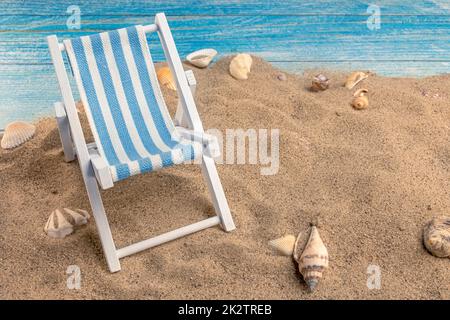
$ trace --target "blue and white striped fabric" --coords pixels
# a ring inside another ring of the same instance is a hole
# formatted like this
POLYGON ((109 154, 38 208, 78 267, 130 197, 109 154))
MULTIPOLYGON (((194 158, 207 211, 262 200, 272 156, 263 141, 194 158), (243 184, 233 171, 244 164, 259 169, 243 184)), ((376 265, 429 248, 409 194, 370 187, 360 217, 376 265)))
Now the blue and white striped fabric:
POLYGON ((202 144, 182 139, 177 133, 171 119, 161 93, 148 46, 145 33, 140 25, 113 31, 63 41, 65 46, 95 140, 99 151, 109 164, 113 181, 118 181, 133 175, 151 171, 198 158, 202 155, 202 144))

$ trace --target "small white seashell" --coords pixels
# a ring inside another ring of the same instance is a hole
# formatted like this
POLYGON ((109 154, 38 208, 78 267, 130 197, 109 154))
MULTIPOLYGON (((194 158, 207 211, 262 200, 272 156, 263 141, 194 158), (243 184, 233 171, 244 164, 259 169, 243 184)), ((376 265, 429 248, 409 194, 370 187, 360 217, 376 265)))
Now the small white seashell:
POLYGON ((450 217, 441 216, 433 219, 424 227, 423 238, 424 244, 428 251, 437 257, 450 257, 450 217))
POLYGON ((79 209, 75 211, 67 208, 57 209, 52 212, 45 226, 44 225, 44 230, 50 237, 57 238, 63 238, 72 233, 73 233, 75 226, 80 226, 86 224, 90 218, 90 215, 86 211, 79 209))
POLYGON ((240 80, 244 80, 248 79, 248 75, 250 72, 251 67, 252 63, 252 59, 250 55, 248 54, 238 54, 232 59, 230 63, 229 70, 230 74, 236 79, 240 80))
MULTIPOLYGON (((299 263, 299 270, 303 277, 310 291, 314 291, 323 273, 328 266, 328 252, 320 236, 316 227, 312 226, 309 238, 302 253, 299 258, 297 251, 297 241, 294 251, 294 259, 299 263)), ((302 242, 302 238, 300 235, 297 240, 302 242)))
POLYGON ((16 147, 22 144, 32 138, 36 130, 35 126, 26 122, 19 121, 15 121, 7 125, 1 141, 1 147, 4 149, 11 149, 16 147))
POLYGON ((190 53, 186 58, 186 60, 191 64, 199 68, 204 68, 208 66, 213 59, 217 54, 217 51, 213 49, 203 49, 190 53))
POLYGON ((286 236, 276 239, 269 241, 269 246, 273 249, 278 253, 282 255, 289 256, 293 254, 294 247, 296 239, 297 238, 292 235, 286 235, 286 236))
POLYGON ((287 78, 286 74, 282 73, 281 73, 277 75, 277 79, 281 81, 286 81, 287 79, 287 78))

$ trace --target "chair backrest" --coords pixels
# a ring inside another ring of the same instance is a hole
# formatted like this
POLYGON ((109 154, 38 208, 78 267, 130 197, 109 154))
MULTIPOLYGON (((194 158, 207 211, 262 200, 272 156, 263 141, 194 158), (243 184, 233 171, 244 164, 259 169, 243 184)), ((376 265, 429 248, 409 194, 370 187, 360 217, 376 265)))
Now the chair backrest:
POLYGON ((175 147, 178 143, 175 137, 176 132, 163 98, 156 75, 145 33, 141 25, 68 40, 64 43, 85 110, 99 151, 107 160, 110 165, 136 160, 148 153, 155 154, 169 151, 175 147))

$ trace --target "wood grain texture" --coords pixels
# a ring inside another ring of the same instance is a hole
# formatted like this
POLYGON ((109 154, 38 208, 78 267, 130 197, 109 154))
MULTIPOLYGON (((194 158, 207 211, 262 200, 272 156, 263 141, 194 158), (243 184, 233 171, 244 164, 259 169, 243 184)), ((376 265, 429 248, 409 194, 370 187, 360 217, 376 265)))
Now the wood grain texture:
MULTIPOLYGON (((62 38, 74 37, 139 24, 152 23, 156 12, 166 12, 179 51, 182 56, 201 48, 212 47, 219 51, 219 57, 240 52, 247 52, 261 56, 279 67, 292 72, 300 72, 310 68, 353 69, 370 69, 380 74, 392 76, 424 76, 450 72, 450 4, 448 0, 406 2, 397 0, 377 1, 286 1, 280 2, 256 0, 234 1, 173 1, 124 0, 116 1, 76 1, 81 10, 81 30, 69 30, 66 25, 69 14, 65 11, 75 1, 17 1, 8 0, 0 2, 0 128, 13 119, 20 118, 27 120, 52 113, 52 104, 59 94, 45 39, 50 33, 62 38), (368 7, 371 2, 381 7, 381 29, 372 31, 367 27, 368 7)), ((162 50, 155 35, 148 38, 155 62, 164 60, 162 50)))

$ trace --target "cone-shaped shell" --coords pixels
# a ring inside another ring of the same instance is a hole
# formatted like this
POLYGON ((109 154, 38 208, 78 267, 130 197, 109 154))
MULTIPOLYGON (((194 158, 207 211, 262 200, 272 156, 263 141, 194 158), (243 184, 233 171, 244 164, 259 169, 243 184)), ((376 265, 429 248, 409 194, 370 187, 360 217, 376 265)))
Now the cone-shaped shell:
POLYGON ((316 227, 312 225, 310 235, 303 252, 297 261, 299 265, 299 270, 303 277, 310 290, 313 291, 316 287, 323 273, 328 266, 328 252, 322 240, 316 227))
POLYGON ((246 54, 238 54, 232 59, 230 63, 229 70, 230 74, 236 79, 240 80, 244 80, 248 79, 248 75, 250 72, 251 67, 252 63, 252 59, 250 55, 246 54))
POLYGON ((369 74, 368 73, 360 72, 353 72, 347 79, 345 83, 345 87, 350 90, 354 88, 357 84, 367 78, 368 78, 369 74))
POLYGON ((213 59, 217 54, 217 51, 213 49, 203 49, 190 53, 186 58, 186 60, 191 64, 199 68, 204 68, 208 66, 213 59))
POLYGON ((294 247, 296 239, 293 235, 286 235, 286 236, 276 239, 269 241, 269 245, 273 250, 282 255, 289 256, 293 254, 294 247))
POLYGON ((172 90, 176 91, 176 84, 174 79, 172 75, 169 67, 163 67, 157 71, 157 77, 161 85, 163 85, 168 88, 172 90))
POLYGON ((44 231, 51 237, 56 238, 63 238, 70 234, 74 232, 74 227, 83 225, 87 223, 91 216, 85 211, 80 209, 73 210, 66 208, 61 209, 57 209, 52 212, 44 227, 44 231))
POLYGON ((16 147, 22 144, 32 138, 34 134, 36 129, 34 125, 24 122, 20 121, 16 121, 7 125, 1 141, 1 147, 4 149, 11 149, 16 147))
POLYGON ((437 257, 450 257, 450 217, 441 216, 433 219, 424 227, 423 238, 424 244, 428 251, 437 257))

